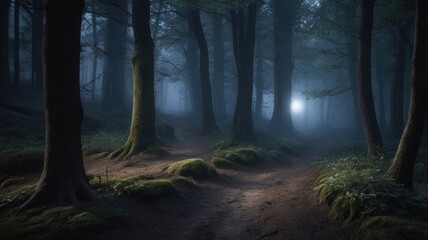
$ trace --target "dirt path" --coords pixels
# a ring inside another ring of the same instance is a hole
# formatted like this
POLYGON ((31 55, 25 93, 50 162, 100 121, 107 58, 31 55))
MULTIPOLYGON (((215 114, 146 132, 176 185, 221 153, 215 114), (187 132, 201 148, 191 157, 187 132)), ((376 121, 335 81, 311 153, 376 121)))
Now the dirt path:
MULTIPOLYGON (((310 166, 311 158, 295 159, 254 167, 237 170, 220 170, 220 176, 216 179, 198 183, 198 188, 187 190, 178 196, 155 201, 139 203, 131 199, 125 199, 120 204, 127 209, 130 216, 127 221, 122 222, 113 228, 90 237, 92 239, 201 239, 285 239, 289 240, 336 239, 350 239, 350 231, 328 218, 328 207, 317 204, 317 198, 313 190, 313 185, 319 174, 319 170, 310 166)), ((209 160, 212 154, 204 143, 197 144, 193 142, 176 148, 170 148, 171 153, 160 160, 139 162, 126 166, 121 163, 111 166, 111 174, 120 176, 156 174, 168 163, 174 161, 191 157, 202 157, 209 160)), ((88 171, 95 173, 103 169, 94 164, 88 171)))

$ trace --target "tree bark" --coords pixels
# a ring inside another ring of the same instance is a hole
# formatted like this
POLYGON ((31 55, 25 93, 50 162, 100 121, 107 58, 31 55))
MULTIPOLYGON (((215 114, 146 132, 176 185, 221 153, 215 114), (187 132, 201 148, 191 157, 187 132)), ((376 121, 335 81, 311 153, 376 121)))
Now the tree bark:
POLYGON ((413 53, 413 68, 411 82, 411 99, 408 120, 393 162, 386 174, 386 176, 390 177, 403 184, 407 189, 413 189, 413 176, 414 168, 419 147, 422 137, 427 114, 428 89, 428 85, 427 81, 428 73, 427 67, 428 63, 428 2, 424 0, 416 0, 416 28, 415 43, 413 53))
POLYGON ((274 62, 274 108, 272 118, 270 124, 271 129, 282 134, 288 135, 292 135, 294 131, 291 115, 292 80, 293 67, 292 58, 293 23, 296 10, 297 12, 296 2, 287 3, 282 0, 276 0, 274 3, 274 45, 275 49, 274 62))
POLYGON ((202 95, 200 90, 201 88, 198 73, 199 68, 198 63, 197 44, 193 29, 192 24, 191 18, 187 18, 189 34, 187 40, 187 47, 186 52, 187 62, 187 66, 189 77, 190 86, 191 94, 192 112, 193 116, 199 120, 202 112, 202 95))
POLYGON ((256 102, 255 106, 254 117, 256 122, 261 122, 263 118, 262 116, 263 100, 264 83, 263 76, 263 68, 264 63, 263 54, 263 47, 261 46, 262 42, 262 38, 261 37, 257 39, 256 49, 257 53, 256 58, 256 65, 257 65, 255 82, 256 88, 256 102))
POLYGON ((10 1, 0 1, 0 46, 2 46, 0 51, 0 99, 8 97, 10 93, 10 80, 9 57, 9 17, 10 1))
POLYGON ((44 96, 46 129, 45 156, 44 166, 41 178, 34 194, 21 208, 24 209, 41 205, 60 203, 69 203, 73 204, 79 201, 90 200, 92 193, 87 181, 82 157, 80 132, 83 112, 80 97, 79 71, 80 63, 80 42, 81 20, 84 4, 83 0, 68 1, 56 0, 44 0, 45 21, 44 30, 44 80, 45 92, 44 96))
POLYGON ((246 143, 257 142, 254 132, 253 126, 252 111, 253 76, 253 62, 254 58, 255 36, 256 8, 256 3, 251 3, 248 7, 234 10, 231 11, 231 18, 233 38, 233 48, 238 75, 238 81, 237 98, 233 122, 233 132, 232 141, 239 143, 246 143))
POLYGON ((96 5, 95 1, 92 1, 91 6, 93 12, 92 15, 92 24, 93 44, 94 54, 92 70, 91 97, 92 101, 95 101, 95 92, 97 76, 98 58, 98 50, 97 25, 97 21, 95 12, 96 10, 96 5))
POLYGON ((14 88, 16 93, 18 93, 20 78, 20 4, 19 0, 15 0, 14 5, 15 5, 14 12, 14 88))
POLYGON ((379 126, 381 130, 385 130, 386 126, 385 109, 386 111, 385 104, 385 99, 384 95, 385 85, 385 80, 383 75, 384 67, 382 62, 381 55, 383 53, 377 52, 376 53, 376 69, 377 77, 376 77, 378 85, 379 108, 379 126))
POLYGON ((191 18, 192 25, 192 29, 198 43, 200 55, 199 58, 200 62, 199 67, 199 78, 202 95, 201 94, 202 106, 202 133, 206 133, 211 134, 218 131, 218 129, 215 118, 214 114, 212 96, 212 91, 209 74, 209 59, 208 48, 205 36, 201 22, 199 10, 191 10, 190 13, 189 18, 191 18))
POLYGON ((225 50, 224 41, 225 43, 224 34, 224 28, 223 17, 217 14, 213 14, 211 20, 212 18, 213 34, 213 95, 214 111, 217 119, 223 119, 227 117, 227 113, 226 108, 224 84, 225 78, 225 72, 224 61, 225 63, 224 54, 225 50))
POLYGON ((396 62, 395 74, 391 88, 391 98, 390 113, 391 111, 390 120, 390 125, 389 130, 390 136, 394 139, 399 139, 402 133, 403 129, 403 92, 406 64, 406 34, 404 29, 399 29, 398 32, 399 37, 398 44, 398 50, 396 62))
POLYGON ((42 54, 43 34, 43 5, 42 0, 33 0, 32 26, 32 83, 33 89, 37 92, 42 92, 43 88, 43 63, 42 65, 43 58, 42 54))
POLYGON ((122 157, 126 158, 141 152, 150 150, 156 147, 157 143, 155 128, 155 105, 154 82, 154 43, 151 35, 150 22, 150 0, 132 0, 132 25, 134 32, 134 55, 132 60, 133 70, 133 107, 131 125, 127 142, 119 149, 111 154, 111 157, 122 157))
POLYGON ((376 116, 374 104, 371 80, 371 47, 373 23, 374 0, 362 0, 361 8, 362 10, 362 15, 359 33, 360 38, 359 41, 360 45, 359 54, 359 102, 361 114, 363 122, 366 141, 368 148, 368 157, 379 157, 379 149, 383 144, 381 135, 376 116))
POLYGON ((128 17, 124 10, 127 10, 128 0, 110 0, 113 2, 106 5, 108 15, 105 39, 105 52, 108 54, 105 63, 105 71, 103 76, 102 89, 102 94, 103 106, 106 111, 108 111, 112 108, 121 108, 124 104, 124 90, 125 66, 127 35, 127 23, 128 17))

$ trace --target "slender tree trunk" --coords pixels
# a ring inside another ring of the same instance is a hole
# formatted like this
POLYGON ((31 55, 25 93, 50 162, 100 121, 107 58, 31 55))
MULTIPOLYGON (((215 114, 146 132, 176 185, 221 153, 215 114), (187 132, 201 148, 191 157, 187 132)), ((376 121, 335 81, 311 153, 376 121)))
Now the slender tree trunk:
POLYGON ((213 13, 212 18, 213 32, 213 72, 213 99, 214 111, 217 119, 223 119, 227 117, 225 97, 224 88, 225 75, 225 71, 224 62, 225 62, 224 55, 225 50, 224 43, 225 42, 224 35, 224 27, 223 18, 219 15, 213 13))
POLYGON ((192 23, 191 18, 188 18, 188 25, 189 35, 187 39, 187 50, 186 48, 187 64, 191 93, 192 112, 193 116, 199 120, 202 112, 202 95, 200 90, 201 88, 198 73, 199 68, 198 63, 197 44, 194 33, 192 27, 192 23))
POLYGON ((92 15, 92 24, 93 42, 94 56, 93 61, 92 72, 91 93, 91 97, 92 101, 95 101, 95 92, 97 76, 98 58, 98 47, 97 28, 97 22, 96 15, 95 13, 96 9, 95 1, 92 1, 91 7, 93 12, 92 15))
POLYGON ((15 0, 14 17, 14 88, 16 92, 18 92, 20 79, 20 27, 20 4, 19 0, 15 0))
POLYGON ((121 108, 124 104, 125 68, 127 33, 127 27, 128 17, 126 12, 128 4, 128 0, 110 0, 113 2, 105 5, 108 10, 109 17, 107 21, 105 46, 105 50, 108 54, 105 63, 105 69, 103 77, 102 90, 102 97, 104 109, 108 111, 112 108, 121 108))
POLYGON ((386 122, 385 111, 386 110, 385 105, 385 99, 384 95, 385 81, 383 75, 384 67, 381 59, 380 58, 381 53, 379 52, 380 53, 376 53, 376 68, 378 88, 379 106, 379 112, 378 110, 379 116, 379 126, 381 130, 385 130, 386 126, 386 122))
POLYGON ((274 45, 275 49, 274 62, 274 108, 272 118, 270 124, 271 129, 277 132, 288 135, 292 135, 294 131, 291 115, 292 80, 293 65, 292 60, 293 23, 295 14, 297 10, 296 3, 288 3, 282 0, 276 0, 274 3, 274 45))
POLYGON ((233 48, 238 75, 238 83, 237 98, 233 122, 233 134, 232 138, 234 142, 242 143, 255 142, 257 141, 255 136, 253 127, 252 110, 253 77, 253 62, 254 58, 255 36, 256 8, 256 4, 252 3, 247 7, 231 11, 231 17, 233 37, 233 48))
POLYGON ((399 29, 398 33, 399 35, 398 46, 398 50, 396 62, 395 75, 392 85, 391 90, 391 104, 390 113, 391 111, 390 119, 390 123, 389 132, 392 138, 397 139, 401 136, 404 127, 403 124, 403 92, 406 64, 406 38, 404 29, 399 29))
POLYGON ((200 56, 199 58, 200 62, 199 66, 200 74, 199 78, 202 95, 202 132, 210 134, 219 130, 218 129, 214 114, 212 96, 212 91, 209 74, 209 59, 208 48, 200 17, 199 10, 191 10, 189 16, 191 19, 192 25, 192 29, 196 38, 199 48, 200 56))
POLYGON ((413 71, 411 81, 411 99, 408 120, 393 162, 386 175, 403 184, 407 189, 413 189, 413 176, 414 168, 419 147, 423 133, 427 114, 428 88, 427 78, 428 76, 427 68, 428 62, 428 2, 425 0, 416 0, 416 30, 415 43, 413 53, 413 71))
POLYGON ((254 113, 256 122, 261 122, 262 118, 263 119, 262 115, 263 99, 264 84, 263 75, 263 68, 264 63, 263 54, 263 47, 261 46, 262 42, 261 38, 260 37, 257 41, 256 48, 257 53, 256 58, 256 62, 257 66, 256 75, 255 82, 256 80, 256 100, 255 109, 254 113))
POLYGON ((68 1, 58 0, 44 0, 45 15, 44 38, 44 58, 45 114, 46 127, 45 160, 42 175, 36 190, 32 197, 21 207, 24 209, 41 205, 48 205, 54 203, 69 203, 73 204, 79 201, 89 200, 92 194, 86 176, 82 157, 80 132, 83 112, 80 97, 79 75, 81 18, 84 4, 83 0, 68 1))
POLYGON ((33 89, 37 92, 42 92, 43 88, 43 68, 42 63, 43 59, 42 54, 43 32, 43 5, 42 0, 33 0, 32 26, 32 85, 33 89))
POLYGON ((359 61, 359 97, 360 109, 363 122, 365 135, 368 148, 368 157, 378 157, 379 153, 379 149, 383 144, 381 135, 376 116, 373 97, 371 81, 371 46, 373 22, 374 0, 362 0, 362 13, 361 24, 359 34, 360 38, 359 61))
POLYGON ((132 60, 133 68, 133 106, 131 126, 127 142, 118 150, 112 153, 110 157, 129 157, 138 153, 149 150, 157 145, 155 129, 155 105, 154 82, 154 43, 151 35, 150 22, 150 0, 132 0, 132 25, 134 32, 134 55, 132 60))
POLYGON ((10 1, 0 1, 0 44, 1 48, 0 53, 0 99, 5 98, 10 94, 10 81, 9 58, 9 17, 10 1))

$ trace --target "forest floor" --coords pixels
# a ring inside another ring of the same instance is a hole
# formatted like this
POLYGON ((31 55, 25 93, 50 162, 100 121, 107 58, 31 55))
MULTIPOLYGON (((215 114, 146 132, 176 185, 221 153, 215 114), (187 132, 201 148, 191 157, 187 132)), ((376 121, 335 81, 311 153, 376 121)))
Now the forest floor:
MULTIPOLYGON (((349 229, 345 229, 342 224, 329 219, 329 207, 318 203, 318 198, 313 190, 314 184, 320 173, 320 169, 312 164, 326 154, 325 149, 318 148, 308 156, 297 158, 289 156, 279 161, 265 162, 256 166, 243 167, 238 170, 218 170, 220 175, 213 179, 197 182, 197 187, 186 190, 177 196, 158 199, 154 201, 142 203, 132 199, 122 199, 119 204, 127 210, 129 214, 126 221, 113 228, 90 236, 91 239, 285 239, 289 240, 320 239, 350 239, 351 233, 349 229)), ((173 147, 168 148, 168 154, 160 157, 151 157, 143 154, 135 157, 130 161, 110 163, 108 170, 110 177, 122 177, 135 176, 154 177, 159 176, 165 166, 178 160, 193 158, 211 159, 213 154, 205 138, 185 138, 194 140, 178 143, 173 147)), ((86 162, 87 172, 96 176, 104 174, 106 169, 106 163, 102 160, 86 162)))

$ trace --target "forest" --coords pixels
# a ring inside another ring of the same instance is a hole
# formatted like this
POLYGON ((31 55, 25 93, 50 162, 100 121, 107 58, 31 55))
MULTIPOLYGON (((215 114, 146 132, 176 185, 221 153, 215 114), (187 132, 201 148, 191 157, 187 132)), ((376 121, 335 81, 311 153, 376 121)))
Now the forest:
POLYGON ((61 0, 0 0, 0 240, 25 239, 127 239, 170 240, 181 239, 204 240, 216 239, 357 240, 428 240, 428 0, 61 0))

